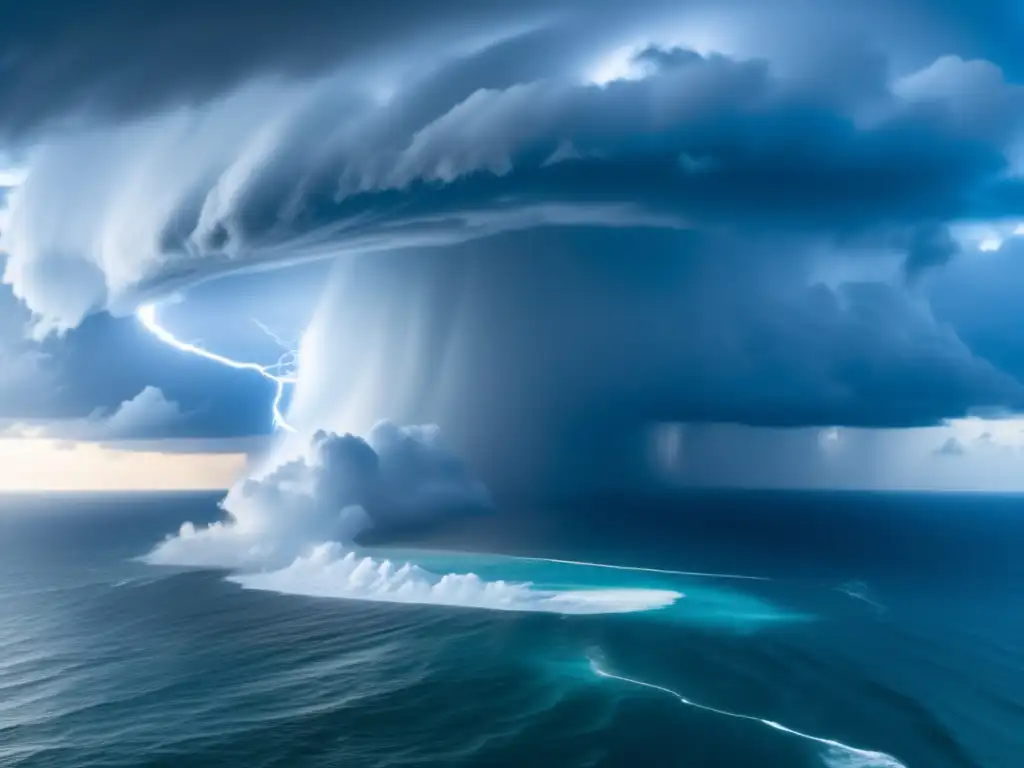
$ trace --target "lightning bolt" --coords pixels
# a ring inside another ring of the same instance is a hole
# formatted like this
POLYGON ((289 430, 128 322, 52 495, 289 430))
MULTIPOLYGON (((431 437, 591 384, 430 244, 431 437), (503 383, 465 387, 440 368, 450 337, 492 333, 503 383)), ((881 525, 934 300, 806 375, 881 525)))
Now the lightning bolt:
POLYGON ((296 383, 298 358, 297 353, 266 327, 257 321, 253 321, 285 351, 276 363, 269 365, 237 360, 215 353, 195 344, 180 340, 160 324, 157 318, 156 307, 153 303, 139 307, 136 311, 136 316, 145 329, 162 342, 180 351, 200 357, 232 369, 253 371, 274 384, 275 392, 272 404, 272 419, 275 427, 292 432, 296 431, 286 420, 280 409, 286 387, 296 383))

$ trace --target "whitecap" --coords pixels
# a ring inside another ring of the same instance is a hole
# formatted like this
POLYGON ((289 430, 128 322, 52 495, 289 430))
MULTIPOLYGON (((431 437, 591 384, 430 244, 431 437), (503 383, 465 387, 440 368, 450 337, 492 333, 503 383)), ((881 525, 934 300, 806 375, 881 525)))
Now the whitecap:
POLYGON ((906 768, 904 764, 888 755, 881 753, 852 752, 847 749, 832 747, 823 754, 822 758, 826 768, 906 768))
POLYGON ((291 564, 278 570, 236 574, 228 578, 245 588, 288 594, 328 598, 412 604, 453 606, 495 610, 571 614, 626 613, 664 608, 683 598, 683 594, 674 590, 638 588, 541 589, 528 582, 486 581, 472 573, 450 573, 440 576, 408 562, 397 564, 390 560, 358 555, 333 541, 314 546, 308 554, 295 558, 291 564))

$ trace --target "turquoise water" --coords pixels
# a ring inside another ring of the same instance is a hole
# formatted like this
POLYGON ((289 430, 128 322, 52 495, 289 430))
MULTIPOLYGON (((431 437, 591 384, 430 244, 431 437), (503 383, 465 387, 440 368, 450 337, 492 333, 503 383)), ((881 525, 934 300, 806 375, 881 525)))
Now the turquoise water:
POLYGON ((687 766, 875 766, 1019 768, 1024 750, 1024 640, 1019 546, 1024 539, 1024 506, 1016 499, 727 494, 633 502, 625 524, 622 501, 504 514, 412 540, 353 553, 376 569, 372 581, 328 578, 337 572, 316 570, 318 580, 282 581, 278 575, 150 566, 136 559, 182 522, 214 519, 216 498, 207 496, 7 498, 0 505, 0 766, 335 766, 613 766, 646 763, 687 766), (431 575, 427 588, 451 604, 462 598, 476 606, 416 602, 420 581, 404 600, 374 600, 367 584, 399 584, 392 577, 405 562, 431 575), (504 590, 456 589, 436 587, 443 574, 471 574, 485 585, 503 582, 504 590))

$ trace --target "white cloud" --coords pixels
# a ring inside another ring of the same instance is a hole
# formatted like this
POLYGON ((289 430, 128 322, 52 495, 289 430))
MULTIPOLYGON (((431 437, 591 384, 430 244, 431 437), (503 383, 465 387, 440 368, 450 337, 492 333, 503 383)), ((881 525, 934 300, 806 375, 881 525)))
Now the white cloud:
POLYGON ((79 419, 58 419, 41 422, 22 422, 11 425, 5 432, 8 437, 15 436, 91 442, 111 442, 158 435, 184 420, 188 414, 176 402, 169 400, 159 388, 148 386, 134 397, 123 402, 112 411, 98 409, 87 417, 79 419))
POLYGON ((97 434, 104 440, 123 438, 160 429, 174 424, 182 420, 185 414, 178 404, 167 399, 160 389, 148 386, 133 398, 122 403, 109 417, 95 416, 88 419, 97 425, 97 434))
POLYGON ((976 447, 987 447, 1001 449, 1024 450, 1024 418, 988 418, 973 417, 969 418, 950 420, 948 426, 963 444, 971 443, 976 447))
POLYGON ((237 482, 223 503, 231 519, 201 528, 187 522, 146 557, 151 564, 225 567, 242 570, 229 578, 246 588, 331 598, 574 614, 632 612, 666 607, 683 596, 670 590, 592 588, 567 590, 539 588, 528 582, 486 581, 472 573, 433 573, 411 562, 395 562, 362 554, 349 546, 357 535, 371 527, 422 524, 462 508, 477 509, 490 507, 488 492, 441 442, 436 426, 399 427, 382 421, 364 438, 318 432, 309 441, 305 455, 279 463, 269 473, 237 482))
POLYGON ((988 137, 991 132, 998 131, 1002 140, 1012 137, 1020 126, 1021 109, 1024 104, 1024 88, 1007 82, 1001 69, 991 62, 982 60, 964 60, 956 56, 943 56, 921 70, 898 80, 893 87, 895 93, 911 103, 942 104, 947 111, 949 120, 959 129, 973 135, 988 137))
POLYGON ((236 567, 244 565, 283 566, 315 544, 332 541, 349 542, 369 527, 399 527, 422 524, 462 511, 486 509, 492 504, 487 490, 442 442, 436 426, 399 427, 389 422, 379 422, 365 438, 322 432, 300 437, 305 442, 300 456, 270 456, 267 469, 235 484, 222 504, 232 519, 200 529, 189 523, 152 553, 151 560, 160 563, 236 567))

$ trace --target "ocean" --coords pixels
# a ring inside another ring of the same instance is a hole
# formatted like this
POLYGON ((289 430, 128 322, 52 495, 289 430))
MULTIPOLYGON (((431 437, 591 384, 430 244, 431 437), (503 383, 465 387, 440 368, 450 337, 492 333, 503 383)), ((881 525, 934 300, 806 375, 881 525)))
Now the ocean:
POLYGON ((0 497, 0 766, 353 766, 723 766, 749 768, 1022 768, 1024 761, 1024 496, 722 491, 696 491, 658 496, 578 499, 548 506, 503 504, 500 512, 371 546, 365 551, 276 573, 156 566, 139 559, 184 523, 218 520, 217 494, 0 497))

